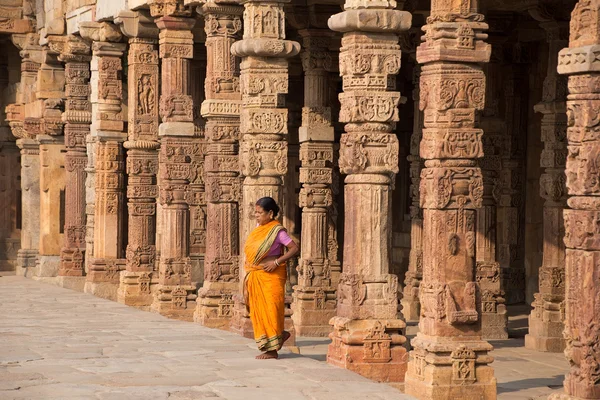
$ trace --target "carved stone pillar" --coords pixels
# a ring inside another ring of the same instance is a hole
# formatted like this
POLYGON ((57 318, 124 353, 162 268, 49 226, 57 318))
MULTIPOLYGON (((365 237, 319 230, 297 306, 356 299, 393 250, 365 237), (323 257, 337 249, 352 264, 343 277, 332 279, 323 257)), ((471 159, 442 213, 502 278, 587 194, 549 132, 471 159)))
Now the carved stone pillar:
POLYGON ((480 65, 489 61, 491 49, 485 42, 487 26, 475 0, 458 2, 443 2, 433 1, 431 13, 424 28, 425 40, 417 49, 417 60, 422 64, 420 106, 424 113, 424 129, 419 153, 425 161, 420 184, 420 203, 423 210, 423 279, 420 286, 421 319, 419 325, 420 331, 412 342, 413 347, 406 377, 406 393, 421 399, 473 398, 484 399, 496 399, 496 380, 490 364, 493 359, 488 353, 493 347, 481 338, 482 334, 481 291, 476 280, 476 253, 478 237, 478 209, 482 207, 484 191, 482 175, 476 159, 483 157, 482 129, 477 129, 476 113, 484 108, 486 87, 485 76, 480 65))
POLYGON ((598 136, 599 122, 597 117, 600 106, 600 75, 598 67, 598 55, 600 51, 600 22, 597 17, 600 12, 600 0, 579 0, 571 16, 569 47, 559 52, 558 73, 568 76, 567 122, 568 155, 566 165, 566 184, 568 192, 568 208, 564 210, 566 256, 565 323, 564 335, 566 342, 565 354, 570 365, 570 370, 564 381, 564 394, 551 396, 551 400, 583 400, 600 399, 600 326, 597 319, 600 314, 600 187, 598 158, 600 153, 600 140, 598 136))
POLYGON ((481 314, 482 338, 487 339, 508 339, 508 332, 507 328, 508 318, 505 302, 504 292, 505 274, 498 261, 496 245, 497 237, 497 202, 501 164, 501 152, 506 135, 506 123, 500 114, 499 103, 503 67, 500 63, 502 55, 502 38, 494 38, 492 62, 485 66, 486 86, 486 103, 482 115, 480 126, 485 133, 482 138, 483 151, 484 155, 480 162, 483 181, 483 198, 482 207, 477 210, 476 249, 476 278, 481 294, 481 314))
POLYGON ((351 370, 374 380, 400 382, 404 380, 408 355, 406 350, 405 325, 398 312, 398 277, 390 272, 392 228, 391 195, 399 160, 399 143, 394 131, 399 114, 400 93, 395 91, 397 74, 400 68, 401 49, 398 43, 400 32, 410 29, 412 17, 408 12, 394 10, 395 3, 385 1, 364 3, 348 0, 345 4, 345 11, 329 18, 329 29, 343 33, 339 58, 340 74, 343 80, 343 92, 339 96, 341 107, 338 120, 345 123, 345 132, 340 141, 339 167, 345 178, 345 227, 342 272, 337 290, 338 301, 336 315, 330 320, 333 330, 327 356, 328 363, 351 370))
POLYGON ((62 115, 65 103, 65 74, 64 65, 57 59, 64 47, 67 36, 51 36, 46 38, 46 44, 43 48, 43 61, 38 72, 36 94, 38 107, 42 107, 42 116, 39 127, 37 139, 40 144, 40 239, 39 256, 37 260, 37 276, 46 278, 57 276, 60 264, 60 253, 63 242, 65 206, 65 182, 64 143, 62 115))
POLYGON ((524 125, 527 119, 522 111, 525 107, 524 91, 526 74, 522 72, 524 68, 517 58, 512 58, 508 73, 503 68, 503 75, 507 78, 503 81, 506 134, 502 142, 503 146, 501 153, 501 170, 499 174, 499 187, 495 195, 497 203, 497 239, 496 246, 498 258, 503 275, 506 304, 516 304, 525 302, 524 238, 524 217, 523 213, 524 183, 522 171, 524 167, 523 151, 526 137, 524 125))
POLYGON ((85 168, 87 164, 86 143, 86 138, 90 131, 91 115, 91 106, 89 101, 90 57, 90 47, 79 38, 71 36, 59 58, 65 65, 65 77, 66 81, 65 94, 66 98, 65 111, 63 115, 66 151, 65 158, 65 186, 64 245, 61 251, 61 262, 59 272, 59 285, 83 291, 84 281, 84 264, 86 221, 85 184, 85 168))
POLYGON ((158 52, 157 45, 158 30, 152 19, 140 12, 122 11, 115 20, 124 34, 129 38, 128 61, 128 140, 123 144, 127 151, 127 161, 126 165, 127 177, 128 238, 125 271, 121 272, 117 298, 120 303, 144 309, 148 309, 152 302, 158 279, 155 269, 156 253, 156 200, 158 196, 157 175, 158 171, 159 79, 158 52))
MULTIPOLYGON (((284 105, 284 96, 288 91, 288 58, 298 54, 300 46, 296 42, 285 40, 285 24, 284 5, 282 1, 266 2, 250 0, 245 2, 243 39, 233 44, 232 53, 241 58, 241 77, 242 107, 239 112, 241 120, 240 131, 242 136, 240 152, 240 165, 244 178, 241 222, 240 231, 240 244, 242 248, 248 235, 257 226, 254 214, 254 204, 261 197, 268 196, 273 197, 278 204, 282 204, 282 177, 287 173, 287 150, 288 112, 284 105)), ((253 337, 251 322, 241 296, 237 296, 230 329, 248 337, 253 337)), ((244 281, 243 255, 240 259, 240 282, 244 281)), ((234 111, 239 104, 230 104, 226 109, 234 111)), ((287 321, 286 327, 293 335, 293 327, 287 321)))
POLYGON ((413 80, 415 87, 413 91, 414 111, 414 116, 413 131, 410 143, 410 154, 407 158, 410 164, 410 176, 411 182, 409 191, 411 198, 410 212, 411 222, 411 247, 409 255, 409 261, 408 270, 405 277, 402 304, 404 318, 408 321, 418 321, 420 316, 419 287, 422 279, 423 267, 423 218, 422 211, 419 204, 419 196, 420 174, 423 166, 419 153, 419 148, 422 135, 423 125, 423 114, 419 108, 420 88, 419 90, 420 74, 420 65, 415 65, 415 70, 413 80))
POLYGON ((293 313, 292 317, 297 333, 304 336, 327 336, 331 330, 329 320, 336 314, 336 290, 340 272, 340 263, 331 263, 328 251, 329 233, 329 215, 332 205, 332 174, 334 131, 331 121, 331 109, 328 105, 329 73, 331 57, 328 51, 328 45, 333 33, 328 30, 300 30, 303 40, 304 50, 301 55, 304 72, 304 106, 302 110, 302 125, 299 130, 300 152, 300 181, 303 185, 300 191, 300 205, 302 209, 302 233, 301 254, 298 268, 298 285, 294 287, 293 313))
POLYGON ((93 161, 94 170, 87 170, 92 179, 94 191, 93 246, 93 255, 85 255, 91 258, 84 291, 116 302, 120 271, 125 268, 124 249, 124 234, 123 223, 125 207, 124 190, 125 181, 124 174, 124 157, 122 144, 125 139, 123 107, 122 57, 127 44, 118 43, 122 36, 119 30, 110 23, 82 22, 80 26, 80 34, 86 39, 92 41, 91 84, 92 120, 91 135, 94 139, 88 155, 93 161))
POLYGON ((241 194, 241 181, 239 175, 238 145, 240 136, 240 115, 234 111, 239 110, 241 99, 239 84, 239 60, 230 52, 231 45, 241 37, 243 8, 237 5, 208 2, 200 10, 204 16, 205 24, 207 56, 205 88, 206 99, 202 104, 201 114, 206 120, 207 156, 204 164, 205 174, 207 213, 206 251, 204 267, 204 284, 198 295, 197 306, 194 320, 206 326, 224 329, 228 328, 233 312, 233 295, 237 292, 239 279, 239 264, 240 244, 238 239, 239 231, 239 202, 241 194))
POLYGON ((548 72, 544 84, 542 102, 535 106, 535 111, 543 115, 541 126, 541 136, 544 147, 541 157, 541 167, 545 169, 540 178, 540 196, 545 199, 543 211, 543 261, 539 274, 539 292, 534 295, 533 308, 529 318, 529 334, 525 336, 525 347, 533 350, 553 352, 562 352, 566 346, 563 336, 563 329, 565 285, 565 255, 563 210, 566 206, 565 165, 567 154, 566 77, 559 76, 557 72, 558 52, 568 45, 561 37, 566 37, 566 29, 554 21, 541 24, 547 33, 549 48, 548 72))
POLYGON ((159 157, 159 183, 162 220, 161 251, 158 286, 151 309, 168 317, 192 321, 195 308, 196 285, 191 278, 191 266, 189 242, 189 206, 186 197, 191 176, 190 155, 192 151, 194 131, 192 99, 190 93, 190 60, 193 56, 193 35, 191 31, 195 21, 184 16, 189 16, 189 12, 182 8, 169 9, 168 4, 156 3, 151 6, 151 12, 160 30, 159 38, 161 65, 161 83, 160 114, 162 121, 159 127, 159 134, 161 146, 159 157))
POLYGON ((38 73, 42 60, 42 53, 37 33, 36 34, 12 35, 12 40, 16 47, 21 50, 21 79, 17 95, 17 103, 7 106, 6 111, 7 118, 13 134, 17 139, 17 145, 21 151, 21 246, 17 254, 17 275, 28 276, 33 275, 39 248, 40 207, 39 162, 39 143, 35 138, 35 132, 28 132, 25 121, 26 109, 32 117, 32 103, 36 102, 35 93, 38 73))

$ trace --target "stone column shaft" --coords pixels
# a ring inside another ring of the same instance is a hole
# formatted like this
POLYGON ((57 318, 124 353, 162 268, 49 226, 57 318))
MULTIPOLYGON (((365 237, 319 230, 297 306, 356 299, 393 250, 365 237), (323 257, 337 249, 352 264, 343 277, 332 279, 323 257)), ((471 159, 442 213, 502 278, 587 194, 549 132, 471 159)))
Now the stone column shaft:
POLYGON ((413 79, 415 86, 413 91, 414 111, 414 116, 413 131, 410 144, 410 154, 407 158, 410 164, 410 176, 411 182, 409 191, 411 198, 410 212, 411 222, 411 247, 409 255, 409 264, 404 283, 403 297, 402 301, 403 309, 403 315, 407 321, 418 321, 420 316, 419 287, 422 279, 423 269, 423 218, 422 211, 419 204, 419 195, 420 175, 422 168, 422 161, 419 155, 419 147, 421 139, 423 127, 423 114, 419 107, 420 89, 419 91, 420 73, 420 65, 415 65, 415 75, 413 79))
POLYGON ((160 29, 159 40, 159 56, 161 60, 161 81, 160 114, 162 122, 159 128, 160 146, 159 159, 159 185, 163 232, 161 236, 158 287, 151 307, 153 311, 172 318, 192 320, 195 308, 196 292, 196 283, 192 282, 191 271, 189 227, 190 219, 188 200, 188 188, 192 175, 190 155, 192 152, 194 131, 192 98, 190 94, 190 60, 193 56, 193 35, 191 31, 195 21, 185 17, 189 12, 183 11, 173 16, 164 14, 165 10, 158 7, 151 7, 151 13, 160 29))
POLYGON ((391 197, 392 188, 398 168, 399 146, 394 130, 399 117, 398 107, 401 95, 396 90, 396 75, 400 69, 401 50, 398 42, 400 32, 410 29, 412 17, 409 13, 395 10, 391 3, 359 3, 349 0, 345 4, 346 11, 332 16, 328 23, 330 29, 343 33, 339 58, 340 74, 343 80, 343 93, 339 94, 341 106, 339 120, 345 123, 345 132, 340 141, 339 168, 346 175, 344 189, 345 221, 344 225, 343 266, 337 291, 338 301, 336 315, 330 322, 333 327, 327 358, 328 363, 352 370, 373 380, 400 382, 404 380, 408 355, 405 347, 406 339, 404 335, 405 323, 398 316, 398 277, 390 273, 392 228, 391 197), (387 21, 384 27, 377 21, 387 21))
POLYGON ((542 102, 535 106, 535 111, 543 115, 541 125, 541 137, 544 144, 540 162, 544 172, 540 178, 540 196, 544 198, 543 219, 543 256, 539 274, 539 292, 534 295, 533 309, 529 319, 529 333, 525 338, 525 347, 539 351, 562 352, 565 347, 563 331, 565 284, 565 255, 563 210, 566 206, 567 193, 566 188, 565 165, 567 153, 566 78, 557 74, 558 52, 568 45, 566 40, 561 40, 561 26, 557 23, 546 23, 542 24, 548 34, 549 52, 548 70, 544 85, 542 102))
POLYGON ((585 400, 600 399, 600 327, 598 320, 600 309, 600 190, 598 159, 600 153, 599 122, 596 116, 600 107, 600 75, 597 62, 600 51, 600 22, 597 17, 600 12, 600 0, 579 0, 571 16, 569 47, 559 52, 558 73, 568 76, 567 121, 568 154, 566 164, 566 185, 568 193, 568 208, 564 210, 565 243, 566 249, 565 284, 565 322, 564 336, 566 343, 565 353, 571 369, 564 380, 564 393, 551 396, 552 400, 585 400))
POLYGON ((47 36, 46 43, 43 47, 43 61, 38 72, 36 96, 38 107, 42 108, 42 113, 37 138, 40 144, 40 239, 39 256, 37 261, 39 277, 57 277, 59 268, 61 247, 64 241, 65 191, 65 166, 63 121, 62 116, 65 104, 65 85, 66 81, 64 65, 59 61, 58 56, 64 48, 67 36, 47 36))
POLYGON ((123 36, 114 25, 103 22, 81 22, 80 27, 81 36, 91 42, 92 53, 91 70, 91 87, 92 119, 90 140, 88 140, 88 185, 88 199, 95 203, 87 203, 87 210, 93 209, 93 219, 87 225, 93 224, 91 254, 86 250, 86 256, 90 259, 89 270, 86 278, 85 291, 116 302, 120 271, 125 268, 124 250, 125 186, 125 158, 122 144, 126 137, 124 130, 123 97, 123 62, 122 58, 127 44, 119 42, 123 36))
POLYGON ((240 118, 231 111, 240 107, 241 95, 239 88, 239 60, 231 52, 231 45, 241 37, 243 8, 235 5, 216 4, 211 2, 201 8, 205 21, 207 56, 205 88, 206 99, 202 104, 201 114, 206 120, 207 155, 204 165, 206 191, 207 213, 206 249, 204 283, 199 293, 194 320, 208 327, 228 328, 233 314, 233 295, 237 292, 239 283, 239 203, 241 195, 241 180, 239 176, 239 160, 240 118))
POLYGON ((152 303, 158 279, 156 271, 156 199, 158 195, 157 177, 159 165, 158 159, 159 95, 159 82, 158 31, 153 20, 140 12, 125 12, 120 13, 115 21, 125 35, 129 37, 128 62, 128 140, 123 144, 127 151, 126 172, 127 176, 128 241, 126 249, 126 260, 125 271, 121 272, 118 294, 118 302, 147 310, 152 303))
POLYGON ((65 237, 64 245, 61 251, 61 263, 59 271, 61 278, 61 284, 71 287, 74 282, 78 283, 77 289, 83 290, 84 265, 86 222, 85 182, 86 178, 85 169, 87 164, 86 143, 86 138, 89 134, 91 119, 91 106, 89 100, 90 58, 89 54, 90 47, 81 40, 74 38, 67 43, 65 50, 60 57, 65 64, 65 73, 66 81, 65 94, 67 99, 64 113, 62 118, 65 123, 65 143, 67 151, 65 155, 65 225, 64 229, 65 237), (65 277, 81 277, 79 279, 65 277))
POLYGON ((17 263, 16 274, 26 276, 31 276, 39 249, 40 206, 39 177, 39 143, 35 139, 35 134, 26 129, 25 119, 26 109, 32 115, 31 105, 35 100, 35 91, 38 73, 41 65, 42 53, 37 34, 30 33, 22 35, 12 35, 12 40, 16 47, 21 50, 21 78, 17 94, 17 103, 6 106, 6 118, 17 141, 17 145, 21 152, 21 246, 17 253, 17 263))
MULTIPOLYGON (((244 177, 242 193, 242 212, 240 220, 240 243, 242 247, 249 234, 256 226, 254 214, 254 204, 260 197, 271 196, 278 204, 283 205, 282 177, 287 173, 288 167, 287 151, 288 147, 288 111, 285 107, 285 95, 288 91, 288 58, 299 53, 299 43, 285 40, 285 22, 284 3, 279 1, 269 2, 251 0, 244 3, 244 29, 243 40, 233 43, 232 54, 242 58, 240 83, 242 96, 240 130, 241 134, 240 155, 241 172, 244 177)), ((253 337, 251 323, 242 296, 237 296, 230 329, 248 337, 253 337)), ((240 260, 240 282, 244 282, 244 256, 240 260)), ((289 319, 285 329, 294 334, 289 319)), ((231 104, 227 109, 240 107, 236 104, 231 104)))
POLYGON ((329 43, 333 35, 331 31, 317 30, 300 30, 305 50, 301 54, 304 72, 304 106, 302 110, 302 125, 299 129, 300 153, 300 181, 303 185, 300 191, 300 205, 302 209, 302 230, 301 253, 298 268, 298 285, 294 287, 294 299, 292 305, 294 325, 297 333, 304 336, 327 336, 331 330, 329 320, 335 316, 336 292, 341 266, 339 262, 331 262, 329 251, 329 228, 330 214, 333 201, 332 185, 334 148, 334 129, 331 123, 331 108, 327 106, 329 98, 329 71, 331 67, 331 56, 328 51, 329 43))
POLYGON ((420 399, 472 398, 485 399, 496 399, 496 380, 489 364, 492 360, 488 353, 493 347, 481 339, 482 314, 480 301, 481 291, 476 280, 477 249, 483 250, 490 246, 477 243, 483 239, 477 235, 478 228, 490 221, 478 221, 479 211, 483 204, 484 190, 482 175, 477 159, 483 157, 482 130, 477 128, 476 113, 484 109, 486 88, 485 76, 480 64, 489 62, 491 48, 483 41, 488 37, 484 32, 488 27, 479 11, 476 0, 459 2, 432 2, 432 10, 423 29, 425 33, 424 41, 417 50, 417 59, 422 65, 420 87, 420 107, 424 114, 424 127, 419 154, 425 161, 420 184, 420 204, 423 209, 423 279, 420 286, 421 317, 417 337, 412 341, 413 349, 406 376, 405 392, 420 399))

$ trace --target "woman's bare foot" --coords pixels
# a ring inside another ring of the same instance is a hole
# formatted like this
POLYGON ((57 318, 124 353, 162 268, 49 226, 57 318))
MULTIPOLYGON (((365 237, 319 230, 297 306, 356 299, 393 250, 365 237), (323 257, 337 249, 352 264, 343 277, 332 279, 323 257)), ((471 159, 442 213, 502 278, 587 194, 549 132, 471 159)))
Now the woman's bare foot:
POLYGON ((257 359, 276 359, 278 358, 278 354, 276 350, 271 350, 273 351, 268 351, 261 354, 255 357, 257 359))
POLYGON ((291 334, 289 332, 285 331, 283 331, 282 336, 282 340, 279 346, 278 350, 282 350, 281 349, 286 341, 291 337, 291 334))

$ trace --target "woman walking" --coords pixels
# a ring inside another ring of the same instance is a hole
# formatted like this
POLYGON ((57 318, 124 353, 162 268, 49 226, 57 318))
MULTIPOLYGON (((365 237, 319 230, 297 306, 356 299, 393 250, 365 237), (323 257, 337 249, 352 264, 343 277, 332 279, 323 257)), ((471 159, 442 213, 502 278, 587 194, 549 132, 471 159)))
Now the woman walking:
POLYGON ((257 201, 255 207, 255 215, 258 225, 250 234, 246 241, 245 248, 245 267, 246 277, 244 283, 244 294, 247 306, 249 310, 254 332, 254 336, 259 349, 263 352, 257 359, 278 359, 278 352, 289 337, 290 333, 284 330, 284 307, 285 285, 287 276, 286 262, 300 251, 298 245, 290 238, 285 229, 275 218, 279 212, 279 208, 274 199, 265 196, 257 201))

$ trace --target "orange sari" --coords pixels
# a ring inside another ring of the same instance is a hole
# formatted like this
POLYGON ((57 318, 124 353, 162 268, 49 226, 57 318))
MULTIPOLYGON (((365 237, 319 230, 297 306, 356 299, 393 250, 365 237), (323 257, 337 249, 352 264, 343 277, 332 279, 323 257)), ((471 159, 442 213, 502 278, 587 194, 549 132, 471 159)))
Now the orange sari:
POLYGON ((286 267, 283 263, 272 272, 266 272, 259 265, 268 253, 278 234, 284 228, 275 220, 257 227, 250 233, 245 245, 245 269, 246 275, 244 283, 244 295, 246 299, 246 304, 249 309, 255 338, 259 350, 266 351, 278 350, 283 341, 284 319, 284 301, 286 277, 286 267))

